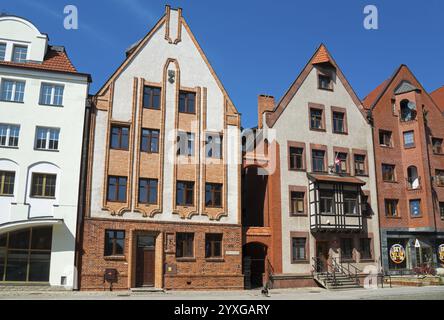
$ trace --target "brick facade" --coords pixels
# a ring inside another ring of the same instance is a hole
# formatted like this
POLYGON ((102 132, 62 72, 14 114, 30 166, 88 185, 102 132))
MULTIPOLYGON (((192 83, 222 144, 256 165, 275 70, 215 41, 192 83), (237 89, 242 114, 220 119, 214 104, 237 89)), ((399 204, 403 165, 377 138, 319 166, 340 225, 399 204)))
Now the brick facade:
POLYGON ((167 289, 184 289, 189 290, 202 289, 237 290, 243 288, 242 262, 240 253, 242 249, 241 226, 184 224, 180 223, 162 223, 127 221, 116 221, 93 219, 86 219, 84 227, 84 239, 82 251, 82 271, 80 279, 80 290, 109 290, 110 284, 104 281, 104 273, 106 268, 117 269, 118 273, 118 281, 111 287, 115 290, 126 290, 134 287, 135 279, 135 235, 146 233, 154 233, 162 240, 158 246, 156 243, 156 266, 161 268, 160 279, 156 276, 156 287, 167 289), (125 247, 123 256, 115 257, 104 257, 105 231, 108 229, 125 231, 125 247), (194 243, 195 258, 187 259, 176 258, 175 242, 168 241, 170 234, 174 240, 177 232, 190 232, 195 234, 194 243), (223 233, 223 258, 213 260, 205 259, 205 233, 223 233))

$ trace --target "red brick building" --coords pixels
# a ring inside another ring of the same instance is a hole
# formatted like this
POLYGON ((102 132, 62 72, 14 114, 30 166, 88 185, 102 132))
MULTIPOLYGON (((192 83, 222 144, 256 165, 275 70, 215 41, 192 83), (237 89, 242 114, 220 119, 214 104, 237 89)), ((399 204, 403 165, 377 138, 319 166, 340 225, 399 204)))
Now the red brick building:
MULTIPOLYGON (((444 150, 442 145, 444 137, 444 117, 438 105, 424 89, 406 65, 401 65, 392 76, 380 85, 364 99, 363 104, 372 115, 374 130, 374 138, 378 192, 383 266, 385 271, 393 274, 410 271, 414 268, 429 265, 436 266, 444 262, 444 150)), ((437 102, 440 95, 436 92, 437 102)))

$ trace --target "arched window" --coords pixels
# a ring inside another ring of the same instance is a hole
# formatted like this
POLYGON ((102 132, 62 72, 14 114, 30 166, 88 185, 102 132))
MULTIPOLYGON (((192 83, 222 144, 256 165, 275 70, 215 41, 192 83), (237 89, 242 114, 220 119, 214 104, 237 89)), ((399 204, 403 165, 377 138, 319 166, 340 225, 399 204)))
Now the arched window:
POLYGON ((416 104, 406 99, 405 99, 400 102, 401 117, 401 121, 410 121, 415 119, 416 117, 416 104))
POLYGON ((418 189, 420 186, 420 179, 418 175, 418 171, 416 166, 409 166, 407 170, 407 176, 408 176, 407 180, 408 188, 411 189, 418 189))

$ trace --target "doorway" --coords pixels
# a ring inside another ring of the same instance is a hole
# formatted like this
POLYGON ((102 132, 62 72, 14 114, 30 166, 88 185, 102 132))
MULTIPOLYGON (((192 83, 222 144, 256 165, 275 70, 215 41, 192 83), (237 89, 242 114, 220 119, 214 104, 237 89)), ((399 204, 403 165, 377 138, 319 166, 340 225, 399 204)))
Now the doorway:
POLYGON ((265 266, 267 254, 267 246, 261 243, 258 242, 245 244, 243 249, 244 261, 244 273, 246 280, 246 288, 254 289, 255 288, 261 287, 265 284, 263 283, 265 272, 265 266))
POLYGON ((155 243, 156 237, 153 235, 138 235, 137 238, 136 268, 136 287, 154 287, 155 281, 155 243))
POLYGON ((317 241, 316 244, 316 257, 318 262, 317 267, 317 272, 324 272, 328 271, 329 248, 329 242, 327 241, 317 241))

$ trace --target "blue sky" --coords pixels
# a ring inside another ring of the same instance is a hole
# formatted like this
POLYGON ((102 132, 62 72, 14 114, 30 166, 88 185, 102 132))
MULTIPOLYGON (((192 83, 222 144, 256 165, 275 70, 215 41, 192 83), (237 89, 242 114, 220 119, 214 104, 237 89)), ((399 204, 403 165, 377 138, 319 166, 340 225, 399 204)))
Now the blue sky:
POLYGON ((165 4, 184 8, 184 16, 242 116, 243 127, 255 126, 257 122, 257 95, 263 93, 272 95, 279 99, 292 83, 320 43, 325 43, 358 95, 362 98, 381 82, 390 76, 401 62, 409 66, 428 91, 433 90, 444 84, 444 18, 444 1, 438 0, 419 1, 407 0, 335 1, 329 0, 305 1, 226 0, 222 1, 198 0, 163 1, 159 0, 46 0, 16 0, 0 2, 0 11, 24 17, 34 22, 41 32, 49 34, 51 44, 65 46, 73 62, 79 71, 91 73, 93 78, 91 93, 95 92, 122 62, 125 49, 145 35, 163 14, 165 4), (66 31, 63 27, 63 7, 68 4, 77 5, 79 12, 79 30, 66 31), (379 11, 379 29, 370 31, 363 28, 363 8, 369 4, 376 5, 379 11))

